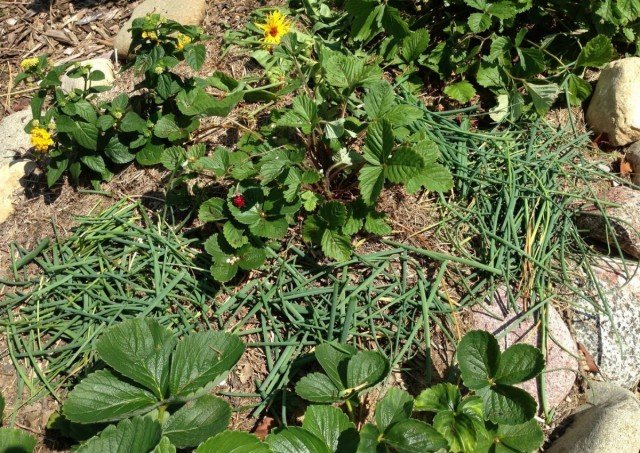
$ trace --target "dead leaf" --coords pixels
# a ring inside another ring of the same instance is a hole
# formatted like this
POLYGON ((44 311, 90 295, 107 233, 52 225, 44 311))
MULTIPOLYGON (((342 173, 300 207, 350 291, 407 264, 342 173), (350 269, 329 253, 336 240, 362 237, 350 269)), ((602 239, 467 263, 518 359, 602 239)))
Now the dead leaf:
POLYGON ((598 373, 600 372, 599 368, 591 354, 588 351, 584 346, 584 345, 578 342, 577 345, 579 350, 583 355, 584 356, 588 371, 594 373, 598 373))
POLYGON ((257 423, 252 431, 260 440, 264 440, 269 433, 269 432, 276 424, 274 418, 267 416, 265 416, 257 423))

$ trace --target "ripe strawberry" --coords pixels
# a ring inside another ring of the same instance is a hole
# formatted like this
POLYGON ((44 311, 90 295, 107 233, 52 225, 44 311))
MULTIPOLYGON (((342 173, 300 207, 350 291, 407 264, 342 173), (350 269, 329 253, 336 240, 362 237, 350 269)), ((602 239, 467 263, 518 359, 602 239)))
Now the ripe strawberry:
POLYGON ((244 207, 246 203, 244 196, 241 194, 235 194, 232 199, 232 203, 236 208, 240 209, 244 207))

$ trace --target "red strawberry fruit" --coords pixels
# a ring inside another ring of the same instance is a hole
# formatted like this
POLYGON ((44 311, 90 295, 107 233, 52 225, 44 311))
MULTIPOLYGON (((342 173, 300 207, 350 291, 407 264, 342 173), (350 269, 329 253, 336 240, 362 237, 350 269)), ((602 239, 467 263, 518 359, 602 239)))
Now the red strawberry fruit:
POLYGON ((240 209, 244 207, 246 203, 244 196, 241 194, 235 194, 232 199, 232 203, 236 208, 240 209))

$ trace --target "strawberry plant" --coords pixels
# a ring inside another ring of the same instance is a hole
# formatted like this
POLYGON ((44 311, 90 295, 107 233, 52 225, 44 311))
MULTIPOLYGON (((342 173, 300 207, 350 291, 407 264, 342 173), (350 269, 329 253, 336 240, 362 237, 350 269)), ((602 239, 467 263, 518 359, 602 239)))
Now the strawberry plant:
POLYGON ((83 443, 76 451, 87 452, 108 452, 111 444, 118 441, 120 448, 127 446, 132 450, 148 452, 165 444, 177 448, 194 447, 214 435, 226 429, 231 415, 231 410, 227 402, 208 393, 211 388, 221 382, 243 354, 244 346, 237 336, 221 332, 201 332, 188 335, 179 341, 168 329, 163 328, 153 319, 134 318, 109 328, 96 343, 97 356, 109 367, 91 373, 70 392, 62 408, 65 418, 70 422, 80 424, 98 424, 111 423, 99 434, 83 443))
POLYGON ((350 412, 353 416, 353 406, 359 404, 359 395, 368 389, 380 383, 389 373, 389 362, 381 353, 374 351, 357 351, 355 347, 349 345, 333 343, 324 343, 316 347, 314 355, 325 373, 314 372, 305 376, 296 384, 296 393, 303 399, 317 403, 327 403, 344 402, 350 412))
POLYGON ((447 169, 439 163, 439 151, 435 144, 419 133, 411 133, 408 126, 420 124, 423 112, 396 94, 391 84, 381 79, 383 72, 373 59, 364 54, 351 54, 347 49, 331 47, 297 30, 290 30, 268 52, 258 48, 252 55, 265 69, 265 79, 271 84, 279 85, 279 94, 294 93, 290 106, 271 112, 270 123, 242 137, 235 150, 217 149, 210 170, 231 185, 226 198, 216 197, 205 201, 200 208, 200 220, 217 224, 219 232, 206 244, 214 259, 213 276, 221 282, 235 277, 237 269, 251 269, 263 261, 262 243, 284 238, 290 228, 303 218, 302 236, 304 240, 320 247, 325 256, 339 260, 347 259, 353 251, 353 236, 357 234, 384 235, 392 232, 383 213, 375 208, 383 190, 388 185, 402 184, 411 195, 421 190, 444 191, 452 188, 452 178, 447 169), (280 78, 281 68, 290 68, 289 78, 280 78))
POLYGON ((473 331, 466 334, 458 345, 456 355, 465 389, 446 382, 426 389, 415 399, 404 390, 392 387, 376 405, 372 422, 362 424, 357 432, 352 422, 357 422, 353 407, 359 404, 361 394, 382 381, 388 375, 388 361, 378 353, 371 351, 358 352, 352 346, 334 343, 325 343, 316 347, 315 356, 325 373, 313 372, 300 379, 295 388, 297 394, 305 400, 320 404, 345 403, 348 415, 334 407, 310 406, 301 428, 289 428, 278 434, 270 435, 279 443, 312 445, 321 441, 313 438, 312 433, 323 440, 329 451, 362 453, 376 451, 423 452, 444 449, 456 453, 504 452, 509 451, 527 453, 539 449, 544 437, 542 431, 534 419, 536 407, 533 397, 525 391, 512 385, 537 377, 544 367, 542 352, 532 346, 521 344, 514 345, 501 353, 496 338, 484 331, 473 331), (410 417, 415 412, 427 412, 433 414, 430 423, 410 417), (324 432, 334 432, 329 438, 309 427, 325 426, 324 432), (307 424, 307 417, 310 413, 313 419, 307 424))

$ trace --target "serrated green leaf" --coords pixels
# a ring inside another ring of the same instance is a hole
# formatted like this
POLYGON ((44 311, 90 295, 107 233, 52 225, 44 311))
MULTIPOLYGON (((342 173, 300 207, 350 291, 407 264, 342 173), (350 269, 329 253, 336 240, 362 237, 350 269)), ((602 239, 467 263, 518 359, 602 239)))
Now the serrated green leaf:
POLYGON ((300 397, 306 400, 318 403, 329 403, 336 402, 341 400, 340 395, 341 389, 339 389, 327 375, 320 373, 309 373, 300 379, 296 385, 295 390, 300 397))
POLYGON ((414 194, 422 187, 430 191, 443 192, 449 190, 453 187, 453 178, 451 172, 443 166, 438 164, 428 164, 420 174, 410 179, 406 184, 407 192, 410 194, 414 194))
POLYGON ((79 121, 75 123, 75 126, 72 133, 74 140, 81 146, 92 151, 96 151, 97 147, 97 140, 99 135, 99 131, 95 125, 88 123, 79 121))
POLYGON ((317 346, 314 353, 316 358, 325 372, 339 389, 344 389, 346 384, 346 377, 347 365, 349 361, 357 352, 356 348, 347 344, 340 344, 333 342, 327 342, 317 346))
POLYGON ((433 421, 433 426, 447 441, 449 445, 449 451, 453 453, 466 452, 474 451, 477 440, 477 435, 474 422, 467 414, 457 414, 450 410, 444 410, 437 413, 433 421))
POLYGON ((111 137, 104 150, 105 155, 113 162, 117 164, 123 164, 131 162, 135 159, 135 155, 129 152, 128 148, 122 143, 120 141, 117 136, 113 136, 115 137, 111 137))
POLYGON ((169 381, 169 388, 171 396, 185 396, 196 391, 219 383, 239 359, 244 351, 244 344, 237 336, 222 332, 205 331, 188 335, 178 344, 172 357, 169 381))
POLYGON ((510 385, 517 384, 532 379, 542 372, 545 365, 544 356, 540 350, 532 346, 525 344, 515 344, 506 349, 500 356, 499 365, 495 377, 495 381, 500 384, 510 385))
POLYGON ((78 384, 69 394, 63 406, 63 413, 68 420, 78 423, 97 423, 117 420, 147 413, 157 405, 158 401, 151 392, 133 385, 121 380, 108 370, 100 370, 89 375, 78 384))
POLYGON ((405 391, 398 388, 392 387, 387 392, 384 398, 377 402, 375 409, 375 419, 378 429, 384 432, 392 425, 403 420, 409 419, 412 413, 414 404, 413 397, 405 391))
POLYGON ((387 359, 380 353, 376 351, 360 351, 353 356, 349 361, 347 365, 346 386, 351 389, 356 388, 361 389, 371 387, 378 384, 385 378, 389 371, 389 364, 387 359))
POLYGON ((496 434, 501 444, 515 451, 529 452, 538 450, 542 445, 544 441, 544 434, 538 423, 533 419, 528 422, 517 425, 499 425, 496 434))
POLYGON ((263 265, 266 259, 266 253, 263 248, 257 248, 250 245, 244 245, 239 251, 239 257, 238 266, 242 269, 247 270, 256 269, 263 265))
POLYGON ((542 73, 546 70, 546 65, 543 52, 536 48, 517 48, 517 53, 519 58, 518 67, 520 76, 524 77, 528 77, 542 73))
POLYGON ((202 66, 206 58, 206 49, 204 45, 200 44, 190 44, 185 47, 184 52, 184 56, 185 60, 190 67, 195 70, 199 70, 202 66))
POLYGON ((527 392, 519 388, 507 385, 495 385, 491 387, 486 387, 477 391, 478 395, 482 398, 485 418, 495 423, 500 424, 513 425, 523 423, 533 418, 536 412, 537 405, 533 397, 527 392))
POLYGON ((223 227, 223 233, 224 237, 229 244, 234 248, 238 248, 248 243, 248 238, 245 234, 245 230, 237 227, 230 221, 226 221, 223 227))
POLYGON ((211 273, 213 277, 217 282, 224 283, 229 281, 235 277, 238 271, 238 265, 227 262, 221 261, 216 261, 211 267, 211 273))
POLYGON ((592 92, 592 88, 590 84, 586 81, 580 77, 574 74, 568 74, 566 81, 566 85, 569 99, 569 103, 574 106, 577 106, 587 99, 588 99, 592 92))
POLYGON ((193 401, 187 402, 186 404, 171 415, 163 426, 163 435, 167 436, 177 448, 195 447, 209 438, 225 430, 229 423, 231 415, 231 409, 228 403, 220 398, 209 395, 204 395, 193 401))
POLYGON ((402 183, 407 181, 421 173, 425 167, 424 161, 419 153, 412 149, 408 148, 399 148, 388 158, 384 167, 384 174, 385 178, 394 183, 402 183))
POLYGON ((135 318, 118 324, 106 330, 96 343, 96 350, 100 358, 119 373, 142 385, 153 392, 158 399, 162 399, 167 391, 169 367, 169 358, 175 344, 175 339, 171 331, 163 327, 154 319, 135 318))
POLYGON ((102 174, 107 170, 106 165, 102 156, 98 155, 86 155, 80 157, 79 160, 86 166, 93 171, 102 174))
POLYGON ((306 95, 302 94, 293 99, 292 109, 286 111, 282 117, 280 117, 276 123, 278 126, 298 128, 302 130, 303 133, 310 134, 313 129, 317 124, 318 120, 318 114, 317 107, 314 101, 306 95))
POLYGON ((245 432, 237 431, 225 431, 209 439, 198 447, 194 453, 271 453, 269 446, 261 441, 254 435, 245 432))
POLYGON ((367 165, 360 169, 358 176, 360 193, 363 200, 369 205, 374 205, 376 202, 384 186, 385 176, 383 167, 378 165, 375 166, 371 165, 367 165))
POLYGON ((411 419, 407 419, 399 422, 393 425, 384 433, 383 442, 398 451, 405 453, 416 453, 435 452, 441 449, 447 449, 447 442, 434 428, 422 421, 411 419))
POLYGON ((489 14, 498 18, 502 20, 506 20, 515 17, 517 13, 517 9, 511 1, 500 1, 487 6, 486 10, 489 14))
POLYGON ((349 419, 347 415, 338 408, 330 406, 325 406, 313 405, 308 407, 304 417, 302 427, 324 441, 332 452, 350 453, 354 453, 357 449, 359 437, 354 424, 349 419))
POLYGON ((227 216, 225 212, 225 208, 226 202, 221 198, 214 197, 204 202, 200 205, 198 219, 204 222, 214 222, 226 220, 227 216))
POLYGON ((154 127, 154 135, 160 138, 169 138, 176 134, 178 134, 182 131, 176 122, 174 114, 169 114, 160 118, 154 127))
POLYGON ((261 238, 274 239, 282 239, 287 233, 289 225, 285 218, 273 218, 259 217, 256 222, 249 226, 251 233, 261 238))
POLYGON ((167 437, 162 437, 160 441, 157 446, 153 449, 151 453, 176 453, 176 448, 167 437))
POLYGON ((379 441, 381 434, 377 427, 370 423, 366 423, 360 430, 360 441, 358 447, 357 453, 369 453, 378 451, 379 441))
POLYGON ((576 61, 576 67, 600 67, 608 63, 617 56, 610 38, 604 35, 598 35, 586 44, 581 51, 576 61))
POLYGON ((347 260, 351 255, 352 247, 350 238, 342 233, 341 232, 329 229, 325 229, 322 235, 320 244, 323 252, 327 257, 340 261, 347 260))
POLYGON ((139 132, 141 133, 147 130, 147 122, 135 112, 127 112, 123 118, 120 124, 120 129, 124 132, 139 132))
POLYGON ((318 214, 327 224, 330 229, 337 229, 343 226, 346 220, 347 216, 347 210, 345 205, 337 201, 330 201, 323 204, 319 210, 318 214))
POLYGON ((449 383, 442 383, 433 386, 422 391, 416 399, 415 402, 415 411, 425 411, 436 412, 448 410, 455 411, 460 403, 461 399, 461 393, 457 386, 449 383))
POLYGON ((430 39, 430 35, 427 29, 423 28, 413 32, 403 39, 401 54, 404 61, 408 63, 414 63, 426 50, 429 44, 430 39))
POLYGON ((531 97, 536 111, 540 116, 544 116, 549 110, 557 98, 560 92, 559 86, 555 83, 524 83, 527 91, 531 97))
POLYGON ((266 439, 266 443, 270 446, 273 453, 331 453, 331 450, 326 446, 322 440, 310 432, 300 427, 290 427, 273 434, 269 434, 266 439))
POLYGON ((457 101, 461 103, 466 103, 470 101, 476 94, 475 89, 472 84, 465 80, 446 86, 444 89, 444 93, 448 96, 457 101))
POLYGON ((170 147, 164 150, 162 154, 161 161, 162 165, 169 170, 174 171, 179 170, 186 161, 186 153, 183 147, 175 146, 174 147, 170 147))
POLYGON ((472 13, 468 19, 468 24, 471 31, 475 33, 481 33, 489 29, 492 23, 490 14, 484 13, 472 13))
POLYGON ((85 442, 75 451, 78 453, 122 453, 147 452, 151 450, 159 443, 162 434, 160 424, 155 420, 149 417, 134 417, 133 419, 122 420, 116 425, 111 425, 104 429, 99 435, 92 438, 85 442))
POLYGON ((489 386, 498 369, 500 350, 497 340, 489 332, 476 330, 467 333, 458 344, 456 355, 464 384, 469 388, 474 390, 483 388, 489 386))
POLYGON ((26 432, 19 429, 5 428, 0 428, 0 452, 7 453, 32 453, 36 447, 37 439, 26 432))

